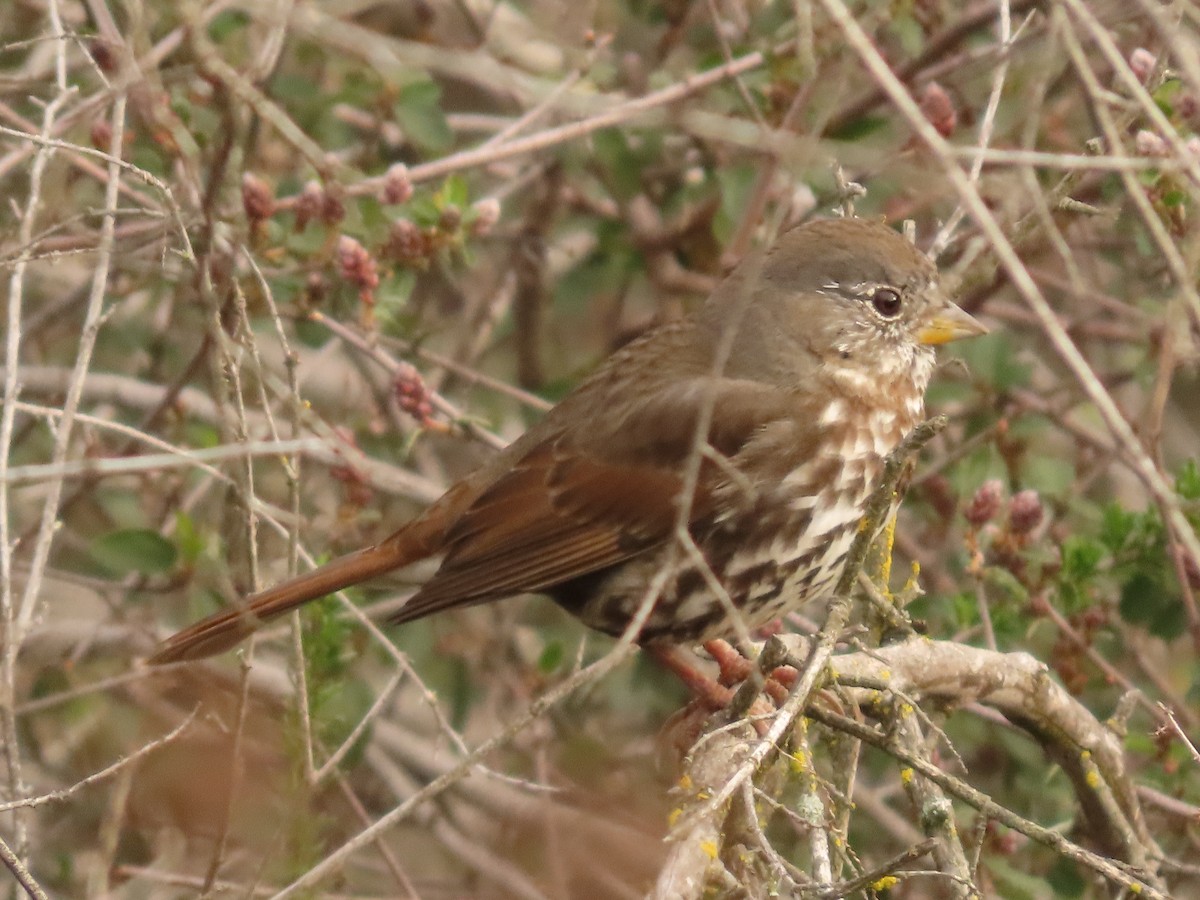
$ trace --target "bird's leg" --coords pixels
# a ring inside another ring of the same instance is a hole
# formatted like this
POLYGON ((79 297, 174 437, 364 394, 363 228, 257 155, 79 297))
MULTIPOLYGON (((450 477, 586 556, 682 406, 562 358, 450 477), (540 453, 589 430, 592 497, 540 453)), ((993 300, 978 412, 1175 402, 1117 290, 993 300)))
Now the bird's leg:
MULTIPOLYGON (((702 645, 707 653, 716 661, 720 671, 719 683, 727 686, 741 683, 753 676, 757 669, 755 663, 748 659, 728 642, 722 639, 715 639, 706 642, 702 645)), ((766 679, 763 689, 778 706, 786 699, 791 686, 795 684, 797 673, 793 666, 781 665, 766 673, 766 679)))
POLYGON ((733 691, 727 686, 698 669, 686 652, 676 645, 654 645, 646 648, 657 661, 680 679, 696 699, 712 710, 724 709, 733 697, 733 691))
POLYGON ((719 683, 728 686, 738 684, 750 677, 755 668, 753 663, 727 641, 723 639, 714 639, 702 643, 703 648, 717 664, 719 669, 719 683))
MULTIPOLYGON (((685 651, 674 645, 659 645, 646 648, 665 667, 674 673, 683 681, 695 698, 691 704, 671 719, 667 726, 673 731, 682 728, 685 734, 695 733, 692 739, 699 734, 703 727, 695 719, 696 712, 702 712, 703 721, 707 721, 712 713, 719 712, 730 720, 747 716, 758 734, 763 737, 767 732, 767 720, 774 711, 767 702, 757 697, 748 698, 748 703, 735 705, 735 691, 698 669, 685 651)), ((728 660, 730 654, 740 656, 728 643, 722 642, 729 652, 722 657, 728 660)), ((691 747, 690 739, 685 746, 691 747)))

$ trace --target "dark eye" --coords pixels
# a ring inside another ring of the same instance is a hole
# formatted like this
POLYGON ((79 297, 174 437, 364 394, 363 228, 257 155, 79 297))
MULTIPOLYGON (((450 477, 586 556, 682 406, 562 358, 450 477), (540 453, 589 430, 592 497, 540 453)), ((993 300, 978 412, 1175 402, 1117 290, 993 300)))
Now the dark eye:
POLYGON ((899 292, 890 288, 878 288, 871 295, 872 306, 885 318, 893 318, 901 312, 902 301, 899 292))

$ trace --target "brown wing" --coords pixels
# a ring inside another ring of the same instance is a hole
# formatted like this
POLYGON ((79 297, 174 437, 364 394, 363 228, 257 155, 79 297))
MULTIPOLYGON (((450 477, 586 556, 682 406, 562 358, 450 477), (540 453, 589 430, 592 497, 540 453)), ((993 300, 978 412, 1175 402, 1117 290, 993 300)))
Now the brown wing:
MULTIPOLYGON (((706 392, 686 383, 647 400, 607 435, 588 434, 586 440, 560 432, 529 449, 512 468, 485 490, 446 533, 446 555, 440 570, 390 621, 408 621, 448 607, 474 604, 514 593, 537 592, 617 564, 667 540, 675 523, 682 486, 682 469, 692 443, 697 412, 706 392)), ((709 441, 728 457, 768 423, 796 413, 789 396, 753 383, 718 380, 709 441)), ((705 463, 690 508, 690 522, 701 521, 713 513, 713 494, 726 478, 721 466, 705 463)))
POLYGON ((510 594, 542 590, 560 582, 613 565, 661 541, 672 527, 681 482, 674 472, 646 467, 618 467, 568 451, 558 442, 539 445, 478 499, 446 536, 448 552, 439 571, 394 619, 402 622, 449 606, 477 602, 510 594))

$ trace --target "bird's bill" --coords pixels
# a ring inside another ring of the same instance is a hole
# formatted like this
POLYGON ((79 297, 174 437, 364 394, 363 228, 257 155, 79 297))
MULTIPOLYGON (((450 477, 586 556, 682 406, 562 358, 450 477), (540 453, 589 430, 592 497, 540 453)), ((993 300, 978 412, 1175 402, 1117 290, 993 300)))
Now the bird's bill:
POLYGON ((938 345, 964 338, 982 335, 988 333, 988 328, 972 316, 953 303, 947 303, 936 315, 917 332, 917 339, 923 345, 938 345))

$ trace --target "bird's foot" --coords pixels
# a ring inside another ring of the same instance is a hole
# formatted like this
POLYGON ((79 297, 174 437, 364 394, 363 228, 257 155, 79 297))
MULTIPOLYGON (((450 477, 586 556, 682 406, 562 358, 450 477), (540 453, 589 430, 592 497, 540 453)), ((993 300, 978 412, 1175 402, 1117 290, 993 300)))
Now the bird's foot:
POLYGON ((727 708, 735 693, 723 679, 715 679, 696 666, 694 660, 689 653, 674 645, 663 645, 647 648, 657 661, 681 680, 696 701, 710 712, 727 708))
POLYGON ((755 663, 747 659, 725 640, 715 640, 704 643, 704 648, 717 664, 719 672, 716 678, 701 670, 689 652, 672 645, 650 647, 650 652, 662 665, 681 679, 695 699, 681 715, 684 719, 700 715, 706 720, 713 712, 724 712, 732 718, 747 717, 761 737, 766 732, 768 719, 787 697, 790 685, 794 684, 797 677, 796 670, 789 666, 774 667, 761 686, 769 701, 756 693, 752 696, 743 695, 745 702, 734 703, 739 692, 734 688, 750 679, 761 678, 755 663))
MULTIPOLYGON (((740 684, 753 677, 758 677, 758 665, 756 661, 750 660, 728 642, 722 639, 714 639, 703 644, 704 649, 718 665, 720 684, 728 686, 740 684)), ((763 690, 778 706, 783 703, 798 677, 797 669, 789 665, 774 666, 766 677, 763 690)))

